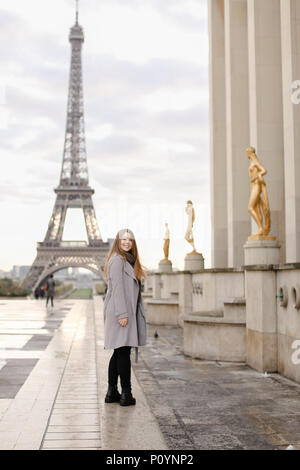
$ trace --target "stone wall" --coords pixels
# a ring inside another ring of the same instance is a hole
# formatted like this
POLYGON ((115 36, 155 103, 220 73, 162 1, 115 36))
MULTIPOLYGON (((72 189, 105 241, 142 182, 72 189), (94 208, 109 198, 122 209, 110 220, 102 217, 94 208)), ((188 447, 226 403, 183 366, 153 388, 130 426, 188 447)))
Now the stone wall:
POLYGON ((287 377, 300 383, 300 264, 281 265, 246 266, 242 269, 208 269, 195 272, 183 271, 166 274, 157 272, 149 274, 144 296, 148 322, 158 325, 180 325, 184 330, 184 354, 201 359, 240 362, 245 362, 260 372, 278 372, 287 377), (155 283, 160 286, 160 297, 153 296, 155 283))

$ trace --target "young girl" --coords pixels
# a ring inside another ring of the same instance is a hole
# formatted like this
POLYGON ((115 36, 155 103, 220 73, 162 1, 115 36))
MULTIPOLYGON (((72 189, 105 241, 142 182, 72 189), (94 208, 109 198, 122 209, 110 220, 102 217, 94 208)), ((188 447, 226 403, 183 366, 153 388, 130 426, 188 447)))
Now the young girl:
POLYGON ((128 229, 122 229, 117 234, 105 264, 104 275, 108 282, 108 287, 104 303, 104 349, 115 349, 110 361, 108 371, 108 389, 105 399, 105 403, 119 402, 121 406, 135 405, 136 401, 131 392, 131 364, 130 357, 131 347, 135 347, 137 356, 138 346, 146 345, 146 323, 144 306, 141 294, 141 279, 147 276, 140 262, 136 242, 132 231, 128 229), (117 386, 118 377, 119 375, 123 394, 118 393, 117 386))

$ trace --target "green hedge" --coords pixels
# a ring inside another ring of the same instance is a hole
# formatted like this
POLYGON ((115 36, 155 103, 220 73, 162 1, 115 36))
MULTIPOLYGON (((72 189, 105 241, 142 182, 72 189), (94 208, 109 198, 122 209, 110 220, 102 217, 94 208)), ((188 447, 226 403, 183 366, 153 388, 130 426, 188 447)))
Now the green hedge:
POLYGON ((57 297, 61 296, 67 292, 72 290, 73 288, 73 284, 65 284, 59 281, 56 281, 55 279, 55 297, 57 297))
POLYGON ((77 289, 71 293, 66 297, 69 299, 92 299, 93 297, 93 292, 91 288, 87 288, 85 289, 77 289))
POLYGON ((95 285, 96 293, 97 295, 101 295, 105 293, 105 289, 106 287, 105 283, 98 283, 95 285))
POLYGON ((0 279, 0 296, 3 297, 25 297, 30 294, 31 291, 27 289, 22 288, 19 284, 19 281, 12 281, 14 280, 7 278, 3 278, 5 279, 0 279))

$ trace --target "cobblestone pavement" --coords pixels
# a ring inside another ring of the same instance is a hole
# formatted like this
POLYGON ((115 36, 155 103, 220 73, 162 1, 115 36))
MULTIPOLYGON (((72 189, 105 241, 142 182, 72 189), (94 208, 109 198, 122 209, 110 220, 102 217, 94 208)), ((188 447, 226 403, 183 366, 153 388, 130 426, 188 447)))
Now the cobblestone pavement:
POLYGON ((155 327, 148 325, 148 345, 140 349, 139 363, 133 365, 136 374, 167 443, 169 449, 255 449, 260 450, 285 449, 291 444, 295 449, 300 450, 300 386, 295 383, 276 374, 264 375, 243 364, 224 363, 193 359, 185 356, 182 351, 183 333, 182 328, 162 327, 155 327), (154 338, 154 331, 158 332, 158 339, 154 338))

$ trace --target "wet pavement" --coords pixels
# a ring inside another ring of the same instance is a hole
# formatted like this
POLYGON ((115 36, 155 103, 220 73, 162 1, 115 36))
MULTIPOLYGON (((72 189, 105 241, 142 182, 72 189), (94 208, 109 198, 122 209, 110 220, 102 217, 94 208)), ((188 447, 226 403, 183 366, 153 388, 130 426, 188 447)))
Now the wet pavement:
MULTIPOLYGON (((0 399, 9 399, 14 398, 24 383, 41 356, 42 352, 46 349, 56 330, 61 324, 66 314, 67 306, 51 308, 45 308, 45 301, 31 301, 29 311, 23 305, 29 306, 28 302, 23 300, 7 300, 1 299, 0 304, 0 399)), ((56 303, 60 306, 60 300, 56 303)))
POLYGON ((104 399, 107 389, 107 370, 111 352, 103 349, 103 303, 100 297, 94 300, 72 300, 56 301, 54 308, 46 308, 44 302, 32 300, 26 300, 1 302, 0 313, 0 450, 51 450, 168 449, 156 420, 149 407, 143 392, 133 375, 132 381, 137 399, 136 407, 121 407, 118 403, 104 404, 104 399))
POLYGON ((54 308, 46 308, 43 301, 27 300, 0 300, 0 449, 87 449, 91 450, 110 449, 118 450, 139 449, 199 450, 204 449, 253 449, 266 450, 285 449, 290 445, 300 450, 300 385, 275 374, 265 376, 242 364, 203 361, 187 357, 182 353, 183 337, 181 328, 148 326, 148 345, 139 349, 139 363, 135 363, 132 353, 132 388, 138 404, 133 407, 120 407, 118 403, 104 404, 107 387, 107 367, 112 351, 103 349, 103 301, 99 295, 93 300, 56 300, 54 308), (159 338, 153 337, 156 330, 159 338))
POLYGON ((243 364, 207 361, 188 358, 183 353, 183 332, 182 328, 164 327, 155 327, 148 325, 148 346, 141 348, 139 364, 133 364, 136 375, 147 397, 148 402, 158 422, 169 449, 247 449, 266 450, 285 449, 291 444, 295 450, 300 450, 300 385, 295 383, 276 374, 264 375, 243 364), (156 330, 159 338, 153 338, 156 330))

